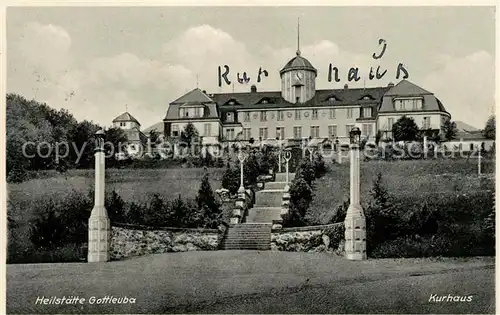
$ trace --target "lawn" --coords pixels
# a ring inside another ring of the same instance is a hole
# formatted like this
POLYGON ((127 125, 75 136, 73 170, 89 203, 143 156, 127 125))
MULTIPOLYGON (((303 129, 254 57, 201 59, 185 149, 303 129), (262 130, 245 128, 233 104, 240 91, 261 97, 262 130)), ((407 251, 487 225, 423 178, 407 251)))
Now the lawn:
MULTIPOLYGON (((18 248, 24 250, 31 250, 28 239, 29 235, 29 227, 28 223, 34 216, 35 205, 41 201, 51 198, 58 200, 65 197, 73 190, 85 193, 94 190, 94 170, 70 170, 63 175, 53 171, 40 172, 39 177, 17 184, 8 184, 8 214, 16 223, 16 227, 9 230, 11 240, 18 248)), ((184 198, 195 198, 201 183, 202 178, 205 172, 202 168, 170 168, 166 169, 106 169, 106 190, 111 192, 114 188, 126 202, 135 201, 144 202, 150 194, 159 193, 163 199, 172 199, 180 195, 184 198)), ((220 188, 221 179, 224 169, 208 169, 209 176, 213 190, 220 188)))
MULTIPOLYGON (((361 203, 364 207, 370 198, 369 192, 378 173, 382 174, 383 183, 388 192, 400 198, 410 198, 421 197, 431 194, 459 194, 470 193, 477 190, 494 189, 494 181, 495 169, 494 160, 484 160, 482 167, 484 174, 481 178, 477 175, 477 160, 455 159, 434 159, 428 160, 382 161, 375 161, 361 162, 361 167, 360 179, 361 203)), ((329 165, 330 169, 326 175, 315 182, 314 198, 307 215, 315 222, 323 224, 327 223, 336 212, 337 207, 344 201, 348 199, 350 190, 349 181, 349 163, 329 165)))

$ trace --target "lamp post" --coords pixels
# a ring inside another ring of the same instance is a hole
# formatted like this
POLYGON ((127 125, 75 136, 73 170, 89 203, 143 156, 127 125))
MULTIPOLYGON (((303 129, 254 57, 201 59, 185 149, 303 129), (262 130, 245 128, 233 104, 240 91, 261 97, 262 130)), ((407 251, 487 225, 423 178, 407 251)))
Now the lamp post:
POLYGON ((358 127, 354 127, 350 132, 350 149, 350 204, 348 208, 345 220, 345 254, 347 259, 352 260, 363 260, 367 258, 366 253, 366 219, 360 204, 360 176, 359 147, 361 132, 358 127))
POLYGON ((247 159, 247 155, 240 147, 240 151, 238 154, 238 158, 240 162, 240 186, 238 192, 239 193, 243 193, 245 192, 244 183, 244 179, 243 164, 246 159, 247 159))
POLYGON ((286 162, 286 185, 285 190, 288 190, 287 187, 289 187, 289 161, 291 158, 291 152, 289 150, 285 150, 283 154, 283 157, 286 162))
POLYGON ((105 191, 105 163, 104 140, 104 130, 100 130, 96 133, 95 162, 95 195, 94 204, 89 221, 88 227, 89 231, 88 252, 88 262, 104 262, 109 260, 110 222, 104 205, 105 191))
POLYGON ((279 157, 278 155, 279 159, 278 172, 281 173, 282 163, 282 154, 283 152, 282 147, 282 143, 280 139, 279 141, 279 157))
POLYGON ((478 175, 481 175, 481 149, 479 146, 478 151, 478 175))

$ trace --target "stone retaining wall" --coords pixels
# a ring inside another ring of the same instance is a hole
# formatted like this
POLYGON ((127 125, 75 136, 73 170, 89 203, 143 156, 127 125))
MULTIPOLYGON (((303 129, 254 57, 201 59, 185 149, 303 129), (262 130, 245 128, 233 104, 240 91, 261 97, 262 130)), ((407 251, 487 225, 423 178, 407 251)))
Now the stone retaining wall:
POLYGON ((344 222, 334 224, 304 227, 286 228, 272 231, 271 240, 271 249, 275 251, 286 251, 309 252, 333 252, 342 255, 344 250, 344 222))
POLYGON ((110 251, 110 259, 118 259, 130 257, 171 252, 177 252, 203 250, 218 250, 227 227, 222 226, 218 229, 198 229, 176 228, 161 228, 137 225, 123 224, 114 223, 111 228, 110 251))

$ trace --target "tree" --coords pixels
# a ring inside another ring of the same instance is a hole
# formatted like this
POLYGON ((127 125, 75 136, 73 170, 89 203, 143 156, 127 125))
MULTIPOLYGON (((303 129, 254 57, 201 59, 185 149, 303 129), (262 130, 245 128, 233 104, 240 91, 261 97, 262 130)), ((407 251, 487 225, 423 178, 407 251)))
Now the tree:
MULTIPOLYGON (((126 133, 121 129, 120 128, 112 127, 114 128, 110 128, 105 131, 105 141, 112 144, 113 156, 114 159, 114 154, 121 152, 128 140, 126 133)), ((112 148, 106 147, 106 149, 110 149, 112 148)))
POLYGON ((485 138, 495 140, 496 136, 495 137, 496 129, 496 119, 495 115, 491 115, 493 116, 490 116, 483 130, 483 135, 485 138))
POLYGON ((381 130, 378 130, 375 137, 375 142, 378 147, 381 139, 382 139, 383 133, 381 130))
POLYGON ((403 116, 392 126, 392 131, 395 141, 416 141, 419 133, 419 129, 412 117, 403 116))
POLYGON ((159 143, 159 132, 155 129, 153 129, 149 131, 149 138, 152 144, 156 144, 159 143))
POLYGON ((191 148, 192 144, 199 136, 199 134, 195 126, 190 122, 189 122, 181 133, 181 140, 186 143, 188 148, 191 148))
POLYGON ((207 228, 217 228, 220 223, 222 217, 222 213, 220 207, 215 198, 215 196, 210 184, 208 174, 205 174, 202 179, 201 183, 196 200, 197 205, 199 210, 203 212, 204 226, 207 228))
POLYGON ((229 190, 230 194, 234 195, 235 194, 236 194, 240 185, 240 169, 234 165, 232 166, 227 167, 223 174, 222 179, 222 187, 229 190))
POLYGON ((452 119, 447 118, 444 123, 442 127, 443 132, 446 140, 451 140, 455 138, 456 136, 457 130, 456 123, 452 121, 450 120, 452 119))

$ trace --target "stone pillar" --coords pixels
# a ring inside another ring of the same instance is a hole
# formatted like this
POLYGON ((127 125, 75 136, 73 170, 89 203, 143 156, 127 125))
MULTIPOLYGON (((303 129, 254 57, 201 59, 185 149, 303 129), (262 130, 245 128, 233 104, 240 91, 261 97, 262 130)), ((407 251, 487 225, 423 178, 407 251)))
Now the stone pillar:
POLYGON ((285 190, 288 191, 289 189, 289 182, 290 184, 289 175, 289 161, 291 158, 291 152, 289 151, 285 151, 284 156, 284 158, 286 162, 286 183, 285 190))
POLYGON ((105 262, 109 260, 110 223, 104 204, 105 192, 105 164, 104 141, 104 132, 101 130, 96 133, 95 166, 95 200, 89 221, 88 261, 89 262, 105 262))
MULTIPOLYGON (((345 254, 347 259, 352 260, 363 260, 367 258, 366 251, 366 219, 360 204, 360 171, 359 142, 355 139, 351 141, 350 164, 350 204, 348 208, 345 220, 345 254)), ((356 132, 354 129, 360 130, 355 127, 351 133, 356 132)))

